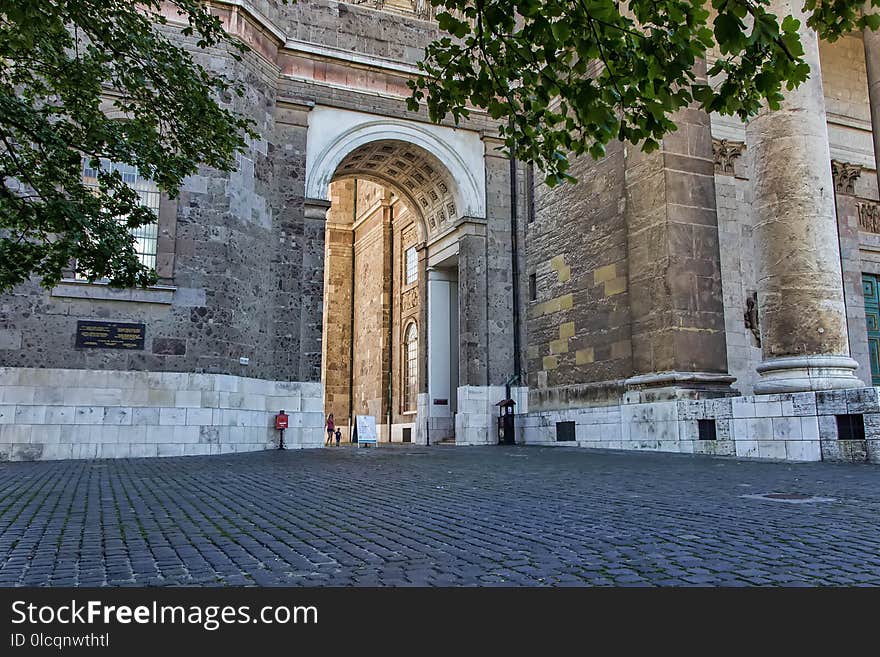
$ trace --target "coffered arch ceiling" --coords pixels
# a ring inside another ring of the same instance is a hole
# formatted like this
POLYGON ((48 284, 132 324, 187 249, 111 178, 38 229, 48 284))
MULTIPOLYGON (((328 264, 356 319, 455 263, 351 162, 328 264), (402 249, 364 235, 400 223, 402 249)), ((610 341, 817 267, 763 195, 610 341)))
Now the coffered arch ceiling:
POLYGON ((434 156, 418 146, 397 140, 378 140, 361 145, 344 157, 337 168, 334 179, 359 178, 372 181, 389 187, 406 201, 413 212, 420 216, 429 235, 441 232, 459 217, 459 212, 453 192, 454 184, 445 166, 434 156))

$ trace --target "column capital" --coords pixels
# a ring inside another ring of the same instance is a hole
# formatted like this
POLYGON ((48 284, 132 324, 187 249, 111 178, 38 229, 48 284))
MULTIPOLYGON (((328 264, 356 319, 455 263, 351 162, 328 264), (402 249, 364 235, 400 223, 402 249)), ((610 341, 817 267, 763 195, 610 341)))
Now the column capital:
POLYGON ((327 212, 331 206, 331 202, 323 199, 318 199, 306 198, 304 201, 304 218, 312 220, 326 221, 327 212))
POLYGON ((831 159, 832 175, 836 191, 840 193, 855 194, 854 186, 861 174, 862 170, 862 165, 831 159))

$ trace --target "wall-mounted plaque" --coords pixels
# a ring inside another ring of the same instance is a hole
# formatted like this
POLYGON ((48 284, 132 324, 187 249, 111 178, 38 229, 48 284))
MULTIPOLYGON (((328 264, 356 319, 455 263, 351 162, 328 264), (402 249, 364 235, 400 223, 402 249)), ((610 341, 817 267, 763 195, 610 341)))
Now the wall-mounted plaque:
POLYGON ((434 399, 433 402, 434 405, 448 405, 448 399, 434 399))
POLYGON ((97 348, 135 350, 143 350, 145 338, 145 324, 108 322, 87 320, 89 321, 77 321, 76 340, 75 344, 76 348, 97 348))

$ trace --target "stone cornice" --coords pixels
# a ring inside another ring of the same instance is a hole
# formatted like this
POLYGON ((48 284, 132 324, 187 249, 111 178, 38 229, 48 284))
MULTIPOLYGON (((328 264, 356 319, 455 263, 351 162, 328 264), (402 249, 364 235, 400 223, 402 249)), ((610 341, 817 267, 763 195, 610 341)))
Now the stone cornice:
POLYGON ((417 66, 395 60, 387 59, 369 55, 360 54, 328 46, 320 45, 294 39, 286 39, 283 43, 284 49, 293 53, 311 55, 317 58, 329 60, 343 61, 347 64, 374 70, 390 71, 407 75, 417 75, 419 71, 417 66))

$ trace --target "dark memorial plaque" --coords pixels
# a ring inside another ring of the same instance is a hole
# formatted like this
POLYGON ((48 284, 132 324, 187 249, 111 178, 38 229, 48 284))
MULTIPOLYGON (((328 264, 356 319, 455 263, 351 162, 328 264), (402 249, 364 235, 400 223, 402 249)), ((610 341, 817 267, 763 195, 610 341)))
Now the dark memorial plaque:
POLYGON ((144 350, 145 324, 94 321, 77 321, 75 348, 94 348, 144 350))

